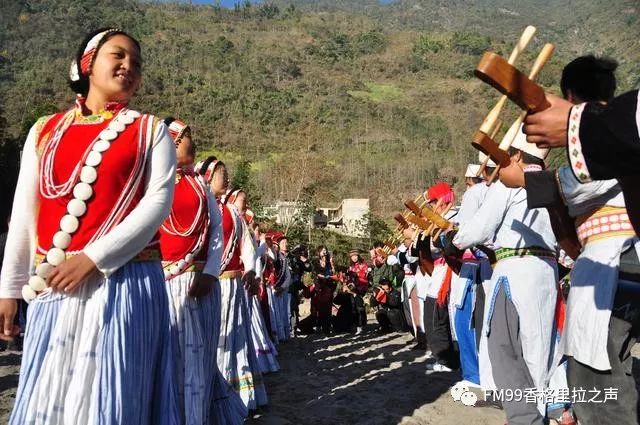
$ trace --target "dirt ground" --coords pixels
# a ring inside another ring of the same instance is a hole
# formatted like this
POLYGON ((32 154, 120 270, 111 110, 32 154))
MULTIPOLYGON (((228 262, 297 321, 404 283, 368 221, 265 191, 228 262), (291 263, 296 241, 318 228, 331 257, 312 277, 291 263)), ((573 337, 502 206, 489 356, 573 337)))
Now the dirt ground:
MULTIPOLYGON (((327 425, 342 424, 393 425, 465 424, 472 425, 501 425, 505 423, 505 414, 496 406, 468 407, 452 399, 449 388, 461 378, 457 372, 426 374, 425 369, 428 360, 422 350, 413 350, 409 335, 396 333, 381 335, 375 331, 375 326, 370 326, 360 335, 300 336, 279 346, 281 371, 264 376, 271 405, 260 411, 246 422, 252 425, 327 425)), ((0 423, 7 423, 15 395, 19 372, 20 352, 7 351, 0 353, 0 423)), ((638 379, 638 362, 635 358, 634 373, 638 379)), ((639 358, 640 349, 636 346, 633 357, 639 358)))

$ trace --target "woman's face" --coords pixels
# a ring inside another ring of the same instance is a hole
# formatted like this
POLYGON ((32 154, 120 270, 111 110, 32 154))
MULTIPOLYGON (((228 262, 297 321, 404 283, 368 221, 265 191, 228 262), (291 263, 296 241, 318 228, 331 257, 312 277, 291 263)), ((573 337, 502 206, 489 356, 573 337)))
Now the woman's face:
POLYGON ((94 93, 108 101, 122 101, 129 100, 138 88, 141 80, 141 54, 135 43, 128 36, 117 34, 108 39, 99 49, 94 59, 89 77, 89 95, 94 93))
POLYGON ((353 263, 357 263, 359 259, 359 258, 358 254, 352 254, 350 257, 350 258, 353 263))
POLYGON ((286 238, 285 239, 281 239, 278 244, 280 249, 282 252, 286 252, 288 249, 288 242, 286 238))
POLYGON ((225 166, 219 165, 216 169, 210 184, 211 189, 216 196, 219 197, 225 194, 229 183, 227 170, 225 166))
POLYGON ((244 192, 240 192, 237 196, 234 202, 234 204, 239 211, 241 212, 245 212, 246 210, 246 195, 244 192))
POLYGON ((190 136, 186 135, 182 137, 176 151, 177 159, 177 166, 188 166, 194 164, 195 154, 195 145, 192 140, 190 136))
POLYGON ((325 257, 327 254, 327 249, 323 247, 323 248, 320 249, 319 254, 320 257, 325 257))

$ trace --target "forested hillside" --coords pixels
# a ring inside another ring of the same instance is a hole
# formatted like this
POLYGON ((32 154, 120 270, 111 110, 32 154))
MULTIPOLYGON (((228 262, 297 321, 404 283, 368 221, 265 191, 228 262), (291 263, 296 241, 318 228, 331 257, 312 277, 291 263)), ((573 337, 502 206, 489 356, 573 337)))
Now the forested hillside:
MULTIPOLYGON (((497 95, 471 76, 481 53, 489 48, 507 54, 526 24, 540 27, 535 43, 520 63, 526 69, 544 42, 558 43, 556 54, 539 79, 546 86, 556 91, 562 65, 580 53, 606 54, 620 61, 620 91, 636 86, 640 78, 640 8, 636 0, 532 0, 401 0, 384 6, 373 0, 278 1, 256 5, 244 4, 232 9, 210 6, 107 0, 81 2, 73 0, 2 0, 0 20, 0 100, 4 163, 16 150, 37 116, 68 106, 74 98, 65 81, 70 61, 85 31, 113 24, 138 36, 144 49, 143 84, 134 106, 161 116, 174 115, 192 124, 202 155, 211 151, 247 173, 254 196, 267 203, 276 199, 296 200, 301 192, 315 203, 335 202, 344 197, 371 197, 375 214, 385 216, 438 177, 455 182, 475 154, 468 140, 497 95)), ((16 171, 5 166, 2 174, 16 171)))

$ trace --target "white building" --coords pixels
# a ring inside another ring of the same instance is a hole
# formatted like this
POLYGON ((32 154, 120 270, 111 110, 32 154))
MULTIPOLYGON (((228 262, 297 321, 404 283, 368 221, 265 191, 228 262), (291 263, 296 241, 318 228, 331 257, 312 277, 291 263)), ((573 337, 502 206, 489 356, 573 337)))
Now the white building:
POLYGON ((275 205, 271 205, 264 208, 264 215, 268 217, 275 217, 276 223, 280 225, 287 226, 291 224, 301 212, 301 208, 296 202, 290 201, 277 201, 275 205))
MULTIPOLYGON (((313 218, 313 223, 314 227, 325 228, 346 235, 356 237, 366 237, 366 231, 368 223, 366 223, 367 215, 370 210, 369 199, 345 199, 336 207, 322 207, 318 208, 313 218)), ((285 226, 290 225, 301 212, 301 208, 296 202, 286 201, 278 201, 275 205, 265 208, 266 215, 275 217, 276 223, 285 226)))

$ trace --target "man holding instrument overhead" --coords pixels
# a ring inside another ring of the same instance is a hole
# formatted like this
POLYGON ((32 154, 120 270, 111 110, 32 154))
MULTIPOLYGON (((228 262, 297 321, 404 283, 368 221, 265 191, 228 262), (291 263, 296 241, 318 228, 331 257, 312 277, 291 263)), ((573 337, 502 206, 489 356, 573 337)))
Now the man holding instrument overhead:
MULTIPOLYGON (((459 352, 463 383, 470 387, 480 387, 480 380, 478 350, 481 334, 485 297, 483 282, 490 280, 492 272, 489 260, 485 254, 478 249, 473 248, 464 252, 458 278, 452 283, 451 292, 451 303, 455 310, 452 326, 455 328, 459 352)), ((482 178, 476 177, 479 166, 474 167, 470 164, 465 175, 467 179, 471 178, 480 180, 465 190, 458 213, 454 221, 460 226, 467 224, 474 225, 471 221, 485 199, 491 187, 486 185, 482 178), (477 168, 470 173, 469 168, 477 168)), ((487 161, 487 165, 493 166, 494 164, 487 161)), ((479 161, 483 162, 482 153, 479 161)))
MULTIPOLYGON (((481 365, 481 385, 483 389, 524 390, 532 387, 541 392, 546 389, 549 370, 549 360, 554 339, 554 322, 557 292, 556 241, 551 228, 548 213, 544 210, 532 210, 528 208, 525 189, 509 189, 498 181, 489 190, 484 201, 472 218, 462 223, 458 231, 451 231, 441 239, 445 253, 461 256, 465 249, 493 240, 497 260, 490 283, 487 288, 483 332, 480 344, 481 353, 487 350, 491 368, 481 365)), ((509 423, 543 425, 547 406, 539 399, 538 405, 524 401, 504 400, 503 405, 509 423)), ((516 162, 527 170, 538 170, 543 168, 547 152, 527 143, 523 133, 519 132, 509 151, 512 162, 516 162)))

